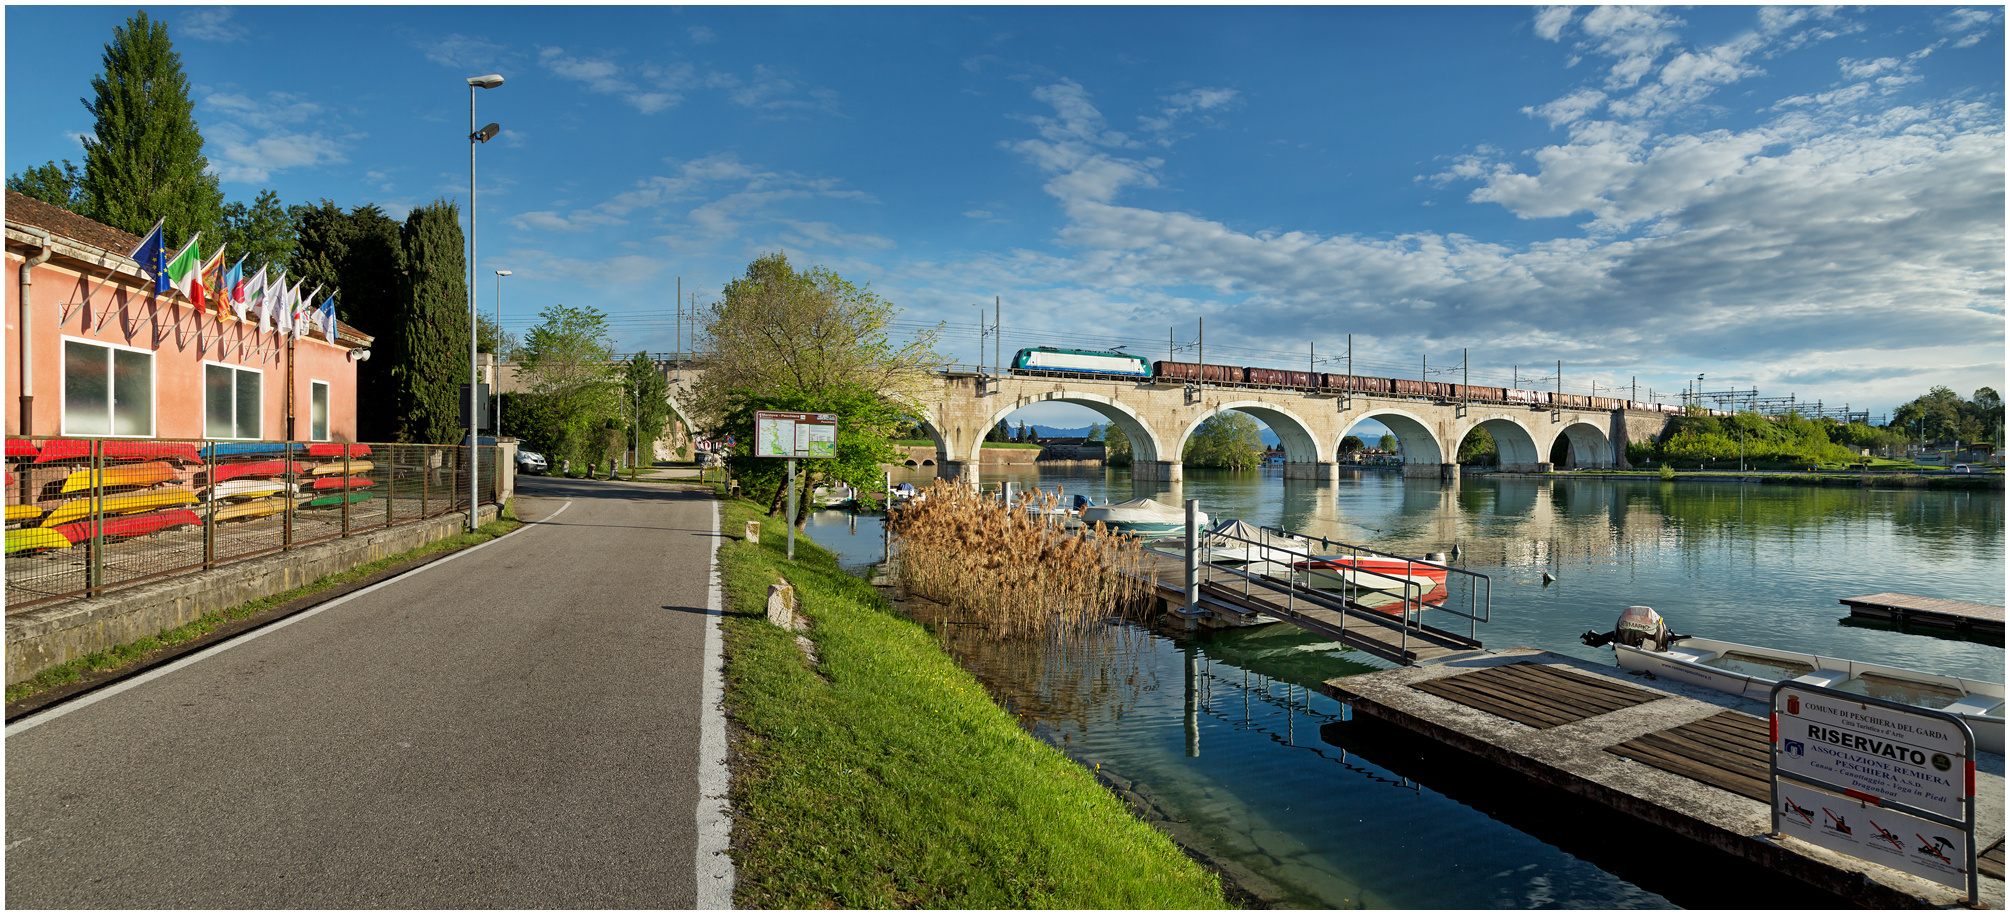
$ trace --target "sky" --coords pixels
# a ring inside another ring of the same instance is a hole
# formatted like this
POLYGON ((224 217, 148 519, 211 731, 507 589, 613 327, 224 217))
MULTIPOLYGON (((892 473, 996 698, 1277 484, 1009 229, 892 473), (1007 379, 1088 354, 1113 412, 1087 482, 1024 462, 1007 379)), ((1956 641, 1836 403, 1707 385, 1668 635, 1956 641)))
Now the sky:
MULTIPOLYGON (((704 306, 753 259, 780 250, 798 267, 825 266, 899 306, 899 333, 934 329, 944 361, 975 365, 1025 346, 1114 347, 1157 359, 1204 342, 1207 362, 1346 372, 1350 334, 1354 373, 1548 389, 1608 393, 1670 401, 1691 384, 1885 413, 1934 387, 2004 389, 2004 39, 2002 7, 848 7, 844 6, 159 6, 193 89, 196 116, 227 199, 379 205, 391 214, 469 194, 467 108, 502 132, 476 150, 478 306, 520 332, 556 303, 606 312, 619 350, 679 349, 678 296, 704 306), (506 83, 471 92, 464 78, 492 73, 506 83), (982 336, 996 309, 1003 333, 982 336)), ((5 147, 8 173, 80 155, 104 45, 134 6, 7 6, 5 147)), ((1056 404, 1014 420, 1086 426, 1087 410, 1056 404)))

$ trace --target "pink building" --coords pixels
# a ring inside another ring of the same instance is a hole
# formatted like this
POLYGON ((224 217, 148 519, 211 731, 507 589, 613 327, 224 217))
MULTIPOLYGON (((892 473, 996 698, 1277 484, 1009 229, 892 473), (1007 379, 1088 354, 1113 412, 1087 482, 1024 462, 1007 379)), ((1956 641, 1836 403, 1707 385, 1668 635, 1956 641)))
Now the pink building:
POLYGON ((128 256, 140 238, 10 190, 5 193, 6 267, 6 432, 11 435, 354 442, 357 428, 356 361, 374 339, 342 323, 332 344, 318 329, 296 340, 209 309, 199 310, 179 295, 157 296, 153 284, 128 256))

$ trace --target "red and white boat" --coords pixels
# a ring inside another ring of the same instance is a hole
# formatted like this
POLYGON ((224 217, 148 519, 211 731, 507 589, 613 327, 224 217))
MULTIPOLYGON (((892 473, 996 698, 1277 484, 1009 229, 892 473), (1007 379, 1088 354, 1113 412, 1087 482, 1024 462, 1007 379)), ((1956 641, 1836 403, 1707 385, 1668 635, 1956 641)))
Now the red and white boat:
POLYGON ((1321 557, 1291 564, 1293 569, 1307 574, 1312 587, 1381 591, 1416 598, 1445 588, 1448 570, 1445 566, 1425 561, 1389 556, 1342 555, 1321 557))

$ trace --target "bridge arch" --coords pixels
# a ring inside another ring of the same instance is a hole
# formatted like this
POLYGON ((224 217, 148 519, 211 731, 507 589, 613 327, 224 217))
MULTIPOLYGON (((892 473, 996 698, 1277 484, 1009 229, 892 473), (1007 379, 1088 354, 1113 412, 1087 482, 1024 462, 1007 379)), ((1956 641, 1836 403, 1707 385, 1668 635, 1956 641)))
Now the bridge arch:
POLYGON ((1235 411, 1247 414, 1263 422, 1278 438, 1287 462, 1295 464, 1331 461, 1330 451, 1323 458, 1317 437, 1308 423, 1288 410, 1275 405, 1259 401, 1239 401, 1216 405, 1187 424, 1173 443, 1173 454, 1182 456, 1185 444, 1205 421, 1221 413, 1235 411))
POLYGON ((1615 466, 1615 454, 1612 442, 1606 431, 1598 426, 1579 418, 1567 423, 1551 441, 1549 448, 1545 450, 1545 459, 1553 456, 1559 444, 1567 441, 1569 466, 1576 468, 1599 468, 1615 466))
POLYGON ((1502 412, 1471 415, 1467 422, 1458 426, 1457 439, 1453 453, 1475 429, 1484 429, 1495 441, 1501 469, 1535 464, 1545 460, 1545 450, 1538 445, 1536 434, 1525 426, 1519 416, 1502 412))
POLYGON ((1090 392, 1059 390, 1043 392, 1016 400, 996 410, 969 445, 967 459, 974 467, 981 459, 980 451, 983 444, 983 432, 989 430, 1014 412, 1038 402, 1066 402, 1086 407, 1099 414, 1123 431, 1130 444, 1133 462, 1178 460, 1177 451, 1170 458, 1162 457, 1166 452, 1161 438, 1146 420, 1130 407, 1111 397, 1090 392))
POLYGON ((1405 464, 1444 464, 1444 449, 1427 421, 1413 413, 1394 407, 1372 407, 1356 415, 1348 418, 1339 433, 1322 454, 1337 455, 1340 441, 1357 425, 1364 420, 1373 419, 1388 428, 1401 444, 1405 464))

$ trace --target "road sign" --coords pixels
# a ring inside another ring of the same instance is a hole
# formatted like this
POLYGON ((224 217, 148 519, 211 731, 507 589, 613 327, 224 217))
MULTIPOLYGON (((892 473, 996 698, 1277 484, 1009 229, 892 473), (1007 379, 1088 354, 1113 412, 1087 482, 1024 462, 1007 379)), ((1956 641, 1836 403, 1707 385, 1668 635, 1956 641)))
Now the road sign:
POLYGON ((1971 903, 1979 897, 1975 873, 1974 738, 1969 728, 1954 715, 1836 689, 1784 681, 1772 689, 1772 786, 1774 832, 1966 891, 1971 903))
POLYGON ((825 459, 835 458, 835 439, 838 417, 834 414, 779 411, 757 411, 754 453, 758 457, 825 459))

